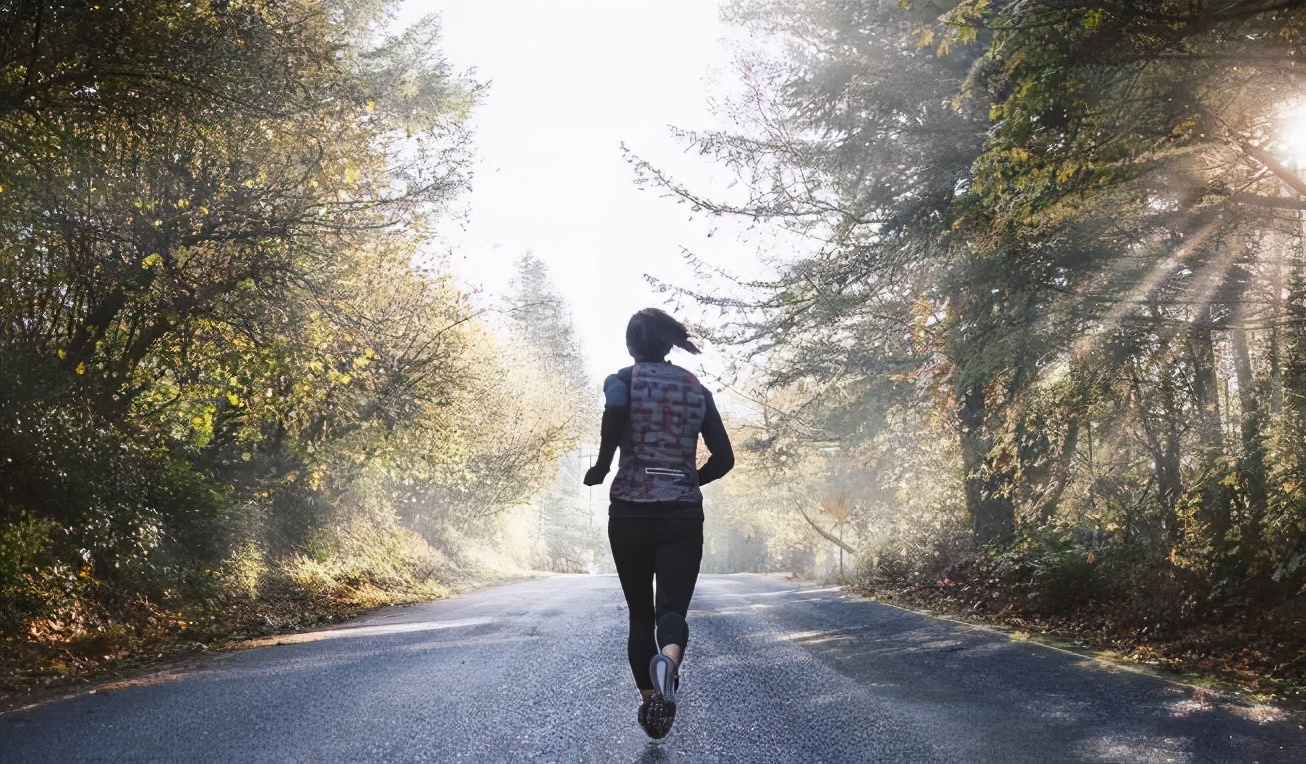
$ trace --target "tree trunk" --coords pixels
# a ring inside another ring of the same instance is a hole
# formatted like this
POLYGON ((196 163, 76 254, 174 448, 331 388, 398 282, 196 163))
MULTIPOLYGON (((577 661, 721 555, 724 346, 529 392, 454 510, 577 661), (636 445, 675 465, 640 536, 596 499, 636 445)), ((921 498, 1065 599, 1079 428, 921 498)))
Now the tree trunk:
POLYGON ((1306 306, 1306 280, 1300 272, 1295 270, 1291 277, 1285 313, 1287 321, 1286 356, 1282 363, 1282 388, 1283 406, 1297 422, 1306 422, 1306 355, 1306 306))
POLYGON ((1199 428, 1204 448, 1214 451, 1221 451, 1222 433, 1217 378, 1215 367, 1215 353, 1211 327, 1207 324, 1201 323, 1193 326, 1189 333, 1189 345, 1194 372, 1193 381, 1194 402, 1199 410, 1199 428))
POLYGON ((1235 327, 1229 332, 1234 354, 1235 377, 1238 389, 1240 449, 1239 458, 1239 478, 1248 500, 1249 516, 1243 529, 1242 557, 1245 565, 1263 545, 1263 521, 1268 501, 1263 420, 1254 379, 1247 331, 1243 328, 1245 308, 1240 307, 1234 318, 1235 327))
MULTIPOLYGON (((1168 360, 1161 371, 1157 389, 1157 395, 1160 408, 1159 416, 1154 417, 1149 414, 1150 400, 1143 390, 1141 379, 1131 370, 1132 383, 1137 400, 1136 405, 1153 460, 1153 472, 1162 511, 1162 522, 1168 539, 1172 544, 1177 538, 1177 518, 1175 509, 1182 490, 1180 470, 1180 444, 1173 377, 1168 360)), ((1165 354, 1168 349, 1163 343, 1158 353, 1165 354)))
POLYGON ((1217 556, 1222 554, 1227 544, 1226 539, 1232 524, 1231 496, 1222 481, 1224 448, 1219 399, 1215 352, 1211 327, 1203 321, 1192 326, 1189 332, 1190 355, 1193 368, 1193 399, 1198 412, 1198 429, 1201 440, 1202 462, 1209 476, 1202 487, 1201 516, 1210 528, 1217 556))
POLYGON ((1010 497, 999 490, 1003 487, 1005 473, 995 469, 989 459, 990 445, 983 429, 986 411, 985 393, 981 384, 973 384, 965 390, 958 412, 959 434, 965 480, 965 494, 967 509, 972 521, 974 539, 978 544, 1005 543, 1014 536, 1014 505, 1010 497))
POLYGON ((859 554, 857 550, 843 541, 840 537, 836 536, 822 528, 801 506, 798 510, 804 519, 818 534, 838 547, 843 551, 847 552, 856 558, 859 554))
MULTIPOLYGON (((1069 425, 1051 473, 1035 505, 1035 514, 1044 525, 1050 522, 1060 499, 1070 482, 1073 471, 1073 459, 1077 447, 1079 432, 1079 423, 1073 420, 1069 425)), ((1090 465, 1091 469, 1091 428, 1090 430, 1090 465)))
POLYGON ((1272 270, 1271 292, 1272 310, 1271 309, 1268 356, 1270 370, 1269 379, 1269 413, 1271 420, 1276 419, 1282 411, 1282 371, 1280 357, 1280 325, 1283 310, 1282 301, 1283 283, 1281 265, 1276 262, 1272 270))

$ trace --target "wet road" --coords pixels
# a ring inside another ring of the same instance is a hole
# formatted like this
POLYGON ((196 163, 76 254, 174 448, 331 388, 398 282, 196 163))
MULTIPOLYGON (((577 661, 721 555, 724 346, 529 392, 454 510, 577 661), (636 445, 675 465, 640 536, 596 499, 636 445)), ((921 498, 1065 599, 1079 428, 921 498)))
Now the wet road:
POLYGON ((708 576, 702 579, 690 613, 691 637, 676 728, 662 743, 650 743, 634 722, 638 697, 625 662, 625 612, 615 577, 563 576, 520 583, 421 606, 385 611, 342 627, 284 638, 286 644, 222 653, 120 686, 0 716, 0 762, 166 761, 705 762, 1306 762, 1306 731, 1274 710, 1226 704, 1189 688, 996 634, 816 588, 760 576, 708 576))

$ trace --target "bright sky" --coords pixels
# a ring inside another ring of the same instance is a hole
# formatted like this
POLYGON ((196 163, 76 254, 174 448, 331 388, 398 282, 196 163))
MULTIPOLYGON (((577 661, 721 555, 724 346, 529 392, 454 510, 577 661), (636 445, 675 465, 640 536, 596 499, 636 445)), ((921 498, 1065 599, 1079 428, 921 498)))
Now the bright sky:
MULTIPOLYGON (((624 325, 633 311, 648 306, 669 307, 644 279, 645 273, 683 286, 695 284, 682 259, 682 246, 734 271, 753 271, 753 247, 741 242, 731 226, 709 238, 716 222, 691 216, 688 208, 634 184, 634 173, 620 151, 622 143, 698 188, 722 189, 730 174, 672 138, 669 126, 698 129, 727 126, 708 109, 709 97, 721 90, 705 80, 731 81, 730 52, 722 40, 736 32, 719 22, 717 0, 408 0, 401 21, 437 12, 443 19, 444 49, 456 70, 474 69, 475 78, 491 85, 474 118, 477 160, 467 224, 444 233, 454 270, 469 287, 482 290, 486 298, 506 292, 514 261, 529 250, 544 260, 571 306, 595 382, 630 362, 624 348, 624 325)), ((673 359, 696 370, 700 362, 673 354, 673 359)), ((710 351, 705 359, 709 368, 718 366, 710 351)))

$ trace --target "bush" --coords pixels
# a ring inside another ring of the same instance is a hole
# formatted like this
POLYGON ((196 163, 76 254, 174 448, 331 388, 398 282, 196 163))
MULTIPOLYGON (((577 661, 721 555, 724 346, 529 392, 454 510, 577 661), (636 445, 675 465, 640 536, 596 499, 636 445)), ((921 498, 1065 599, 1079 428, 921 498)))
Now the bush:
POLYGON ((48 550, 57 527, 55 523, 23 514, 16 521, 0 527, 0 636, 17 633, 29 622, 50 612, 57 602, 49 580, 50 556, 48 550))
POLYGON ((449 562, 417 534, 394 525, 380 527, 357 522, 347 527, 322 531, 313 540, 306 554, 297 555, 287 562, 287 569, 293 581, 300 586, 364 605, 390 600, 383 592, 439 597, 447 594, 448 590, 437 578, 449 568, 449 562))
POLYGON ((864 582, 870 584, 909 585, 933 581, 944 575, 949 568, 973 554, 973 548, 966 528, 956 523, 942 522, 936 524, 901 522, 868 542, 858 561, 858 576, 864 582))
POLYGON ((1062 614, 1082 607, 1086 602, 1102 596, 1103 583, 1097 564, 1097 553, 1077 547, 1068 535, 1024 537, 1016 544, 991 556, 988 561, 989 578, 999 580, 1008 598, 1014 600, 1022 597, 1026 601, 1024 609, 1046 615, 1062 614))
POLYGON ((140 595, 152 598, 199 583, 205 571, 217 567, 247 531, 247 521, 228 491, 202 474, 181 453, 133 439, 72 399, 70 383, 46 363, 10 357, 9 373, 0 373, 0 531, 0 589, 4 604, 3 633, 19 632, 25 624, 57 607, 61 592, 81 581, 97 581, 112 598, 140 595))

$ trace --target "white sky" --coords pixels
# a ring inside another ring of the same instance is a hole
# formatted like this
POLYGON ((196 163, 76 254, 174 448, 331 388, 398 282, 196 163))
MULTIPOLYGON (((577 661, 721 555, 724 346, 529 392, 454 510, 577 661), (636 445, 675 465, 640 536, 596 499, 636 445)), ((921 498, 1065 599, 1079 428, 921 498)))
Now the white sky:
MULTIPOLYGON (((476 80, 491 83, 483 104, 475 111, 476 167, 466 226, 446 225, 443 244, 452 251, 451 266, 468 287, 483 291, 482 301, 506 292, 514 261, 528 250, 547 262, 554 280, 571 305, 591 376, 597 381, 630 362, 624 348, 624 326, 631 313, 646 306, 668 307, 643 277, 645 273, 690 287, 694 278, 682 261, 682 246, 733 271, 755 272, 754 247, 738 239, 739 226, 727 224, 713 237, 706 235, 722 222, 692 217, 688 208, 634 184, 635 175, 619 149, 622 143, 700 189, 722 189, 730 173, 671 138, 669 126, 697 129, 728 126, 709 112, 708 99, 718 88, 704 79, 733 80, 730 51, 722 39, 737 33, 719 22, 717 0, 408 0, 400 21, 437 13, 443 18, 443 49, 456 70, 473 69, 476 80)), ((697 370, 700 360, 672 354, 674 360, 697 370)), ((719 368, 710 348, 704 362, 719 368)))

